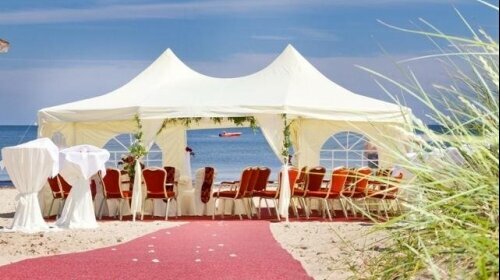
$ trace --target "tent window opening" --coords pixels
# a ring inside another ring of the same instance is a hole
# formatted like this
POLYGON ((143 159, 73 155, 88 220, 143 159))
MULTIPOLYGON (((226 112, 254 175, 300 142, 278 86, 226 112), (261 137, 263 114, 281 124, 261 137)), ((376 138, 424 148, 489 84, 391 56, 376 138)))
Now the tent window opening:
POLYGON ((328 169, 332 170, 337 167, 343 166, 347 168, 354 168, 366 166, 373 168, 378 168, 378 153, 376 148, 366 137, 361 134, 350 131, 343 131, 330 136, 323 145, 320 151, 320 164, 328 169))
MULTIPOLYGON (((104 147, 106 149, 110 152, 110 158, 106 164, 107 167, 119 167, 119 163, 122 157, 129 154, 129 148, 133 141, 133 134, 121 134, 114 137, 108 141, 104 147)), ((163 165, 162 156, 162 152, 158 145, 154 143, 146 156, 144 157, 143 162, 146 166, 155 166, 159 167, 163 165)))

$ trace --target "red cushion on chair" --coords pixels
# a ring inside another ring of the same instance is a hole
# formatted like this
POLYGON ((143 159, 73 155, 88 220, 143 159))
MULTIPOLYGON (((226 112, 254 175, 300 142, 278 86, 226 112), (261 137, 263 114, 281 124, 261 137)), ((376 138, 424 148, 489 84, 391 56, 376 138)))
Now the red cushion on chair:
POLYGON ((168 198, 173 197, 175 196, 175 192, 169 191, 167 191, 165 197, 165 193, 147 193, 147 194, 146 198, 151 199, 162 199, 167 197, 168 198))
POLYGON ((365 196, 365 194, 361 192, 344 191, 342 194, 344 194, 342 195, 346 197, 357 198, 361 198, 365 196))
POLYGON ((271 198, 275 198, 277 193, 276 191, 255 191, 253 194, 254 197, 260 197, 271 198))
MULTIPOLYGON (((214 197, 219 197, 230 198, 234 198, 236 196, 237 192, 235 191, 220 191, 222 192, 214 193, 214 197)), ((237 198, 239 198, 242 196, 240 195, 239 194, 237 198)))
POLYGON ((303 189, 295 188, 293 191, 293 196, 302 196, 304 195, 304 191, 303 189))
POLYGON ((308 193, 307 191, 306 197, 313 197, 322 198, 326 198, 327 194, 327 191, 309 191, 308 193))

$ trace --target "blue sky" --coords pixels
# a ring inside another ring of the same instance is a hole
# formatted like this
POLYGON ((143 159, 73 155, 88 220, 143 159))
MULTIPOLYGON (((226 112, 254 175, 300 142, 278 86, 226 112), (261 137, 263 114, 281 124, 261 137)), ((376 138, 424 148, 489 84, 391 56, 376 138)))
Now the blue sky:
MULTIPOLYGON (((419 28, 421 17, 450 34, 470 35, 454 9, 458 9, 473 26, 481 27, 498 39, 498 13, 473 0, 278 0, 145 1, 131 0, 58 1, 1 1, 0 6, 0 37, 9 40, 12 46, 8 53, 0 55, 0 124, 29 124, 36 121, 36 113, 40 108, 104 94, 124 84, 140 72, 167 48, 171 48, 189 66, 205 74, 223 77, 232 77, 249 74, 266 66, 290 43, 331 80, 355 92, 382 99, 389 100, 367 73, 357 69, 354 65, 364 65, 390 75, 396 73, 395 61, 436 52, 431 43, 424 38, 390 29, 376 21, 380 20, 402 27, 419 28)), ((423 84, 446 82, 446 74, 432 61, 422 61, 405 67, 413 68, 423 84)), ((417 115, 423 117, 424 113, 419 104, 408 98, 407 102, 417 115)), ((497 6, 499 1, 489 1, 497 6)))

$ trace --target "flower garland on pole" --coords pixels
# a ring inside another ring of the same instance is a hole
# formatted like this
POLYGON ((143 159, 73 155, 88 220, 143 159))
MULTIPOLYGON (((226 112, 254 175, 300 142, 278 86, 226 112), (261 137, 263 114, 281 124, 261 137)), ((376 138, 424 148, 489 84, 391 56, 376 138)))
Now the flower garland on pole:
POLYGON ((132 182, 135 175, 136 170, 135 169, 135 162, 143 158, 148 153, 143 140, 142 123, 138 114, 134 114, 134 120, 136 124, 136 131, 133 135, 134 140, 128 149, 130 153, 121 160, 124 162, 124 169, 128 174, 132 182))

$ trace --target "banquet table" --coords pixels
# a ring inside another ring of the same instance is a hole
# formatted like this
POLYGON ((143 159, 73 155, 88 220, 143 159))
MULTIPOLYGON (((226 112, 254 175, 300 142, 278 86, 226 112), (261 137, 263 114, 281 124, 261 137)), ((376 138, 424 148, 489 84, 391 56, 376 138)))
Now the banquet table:
POLYGON ((2 148, 2 154, 3 160, 8 173, 15 187, 20 192, 16 198, 17 203, 15 213, 12 224, 7 230, 30 232, 42 231, 50 229, 43 219, 37 197, 39 192, 47 181, 47 178, 57 175, 59 168, 58 148, 49 138, 41 138, 16 146, 2 148))
POLYGON ((89 145, 78 145, 60 151, 60 159, 61 169, 60 173, 65 180, 73 186, 66 201, 60 217, 56 222, 56 226, 63 228, 94 228, 98 227, 96 220, 90 187, 90 178, 100 170, 105 175, 105 162, 109 159, 110 155, 108 151, 89 145))

